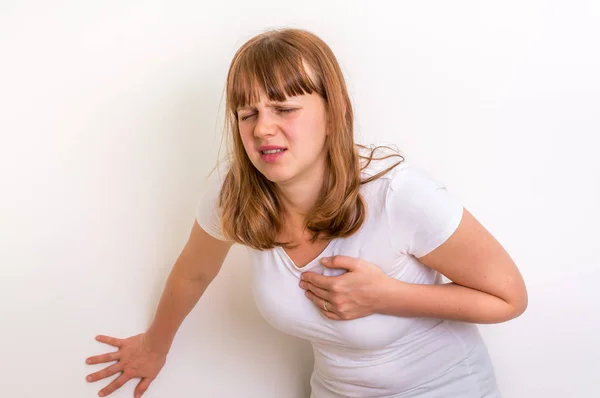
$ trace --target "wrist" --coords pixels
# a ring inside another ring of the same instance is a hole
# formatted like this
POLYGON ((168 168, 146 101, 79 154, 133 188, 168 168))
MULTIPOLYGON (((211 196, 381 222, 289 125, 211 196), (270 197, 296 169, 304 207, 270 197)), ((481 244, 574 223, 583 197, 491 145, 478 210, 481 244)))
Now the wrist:
POLYGON ((380 314, 389 315, 395 314, 398 310, 399 297, 408 284, 386 275, 380 284, 377 290, 378 297, 376 303, 375 312, 380 314))
POLYGON ((145 339, 148 345, 149 349, 153 352, 163 355, 167 355, 170 349, 172 344, 173 338, 160 333, 151 326, 145 333, 145 339))

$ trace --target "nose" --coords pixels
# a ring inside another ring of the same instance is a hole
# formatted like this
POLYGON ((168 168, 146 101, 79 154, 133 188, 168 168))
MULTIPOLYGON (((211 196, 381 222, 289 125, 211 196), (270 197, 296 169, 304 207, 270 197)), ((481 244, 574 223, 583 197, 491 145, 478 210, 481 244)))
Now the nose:
POLYGON ((254 134, 256 138, 261 138, 274 135, 276 132, 277 128, 276 124, 271 115, 268 114, 268 112, 260 112, 257 116, 257 120, 254 129, 254 134))

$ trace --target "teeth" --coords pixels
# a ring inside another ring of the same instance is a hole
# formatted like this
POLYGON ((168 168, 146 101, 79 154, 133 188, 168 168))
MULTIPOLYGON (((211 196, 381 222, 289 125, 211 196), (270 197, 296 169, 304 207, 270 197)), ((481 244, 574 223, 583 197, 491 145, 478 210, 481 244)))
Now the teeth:
POLYGON ((283 149, 278 149, 274 150, 270 150, 260 151, 264 154, 272 154, 282 152, 285 150, 283 149))

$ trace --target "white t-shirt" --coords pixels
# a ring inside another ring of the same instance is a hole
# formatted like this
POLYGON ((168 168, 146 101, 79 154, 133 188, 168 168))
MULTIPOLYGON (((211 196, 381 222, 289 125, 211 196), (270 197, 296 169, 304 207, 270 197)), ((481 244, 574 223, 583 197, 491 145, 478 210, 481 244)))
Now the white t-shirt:
MULTIPOLYGON (((492 365, 485 346, 475 324, 428 318, 408 318, 377 314, 349 321, 334 321, 323 316, 298 285, 301 273, 308 271, 329 275, 337 275, 346 271, 325 268, 319 261, 323 257, 342 255, 361 258, 380 267, 389 276, 409 283, 432 284, 442 282, 439 273, 421 263, 416 257, 425 255, 446 241, 456 229, 462 217, 463 206, 442 184, 432 178, 423 170, 405 161, 380 178, 360 187, 367 206, 365 222, 353 236, 332 240, 320 255, 304 267, 298 268, 281 247, 263 251, 248 248, 253 270, 253 291, 256 304, 263 317, 277 330, 311 341, 315 360, 311 378, 312 398, 372 397, 466 398, 499 397, 492 365)), ((200 226, 213 236, 223 241, 216 202, 225 169, 210 176, 198 208, 197 219, 200 226)), ((380 161, 374 161, 361 174, 363 179, 395 163, 400 158, 395 157, 380 161)))

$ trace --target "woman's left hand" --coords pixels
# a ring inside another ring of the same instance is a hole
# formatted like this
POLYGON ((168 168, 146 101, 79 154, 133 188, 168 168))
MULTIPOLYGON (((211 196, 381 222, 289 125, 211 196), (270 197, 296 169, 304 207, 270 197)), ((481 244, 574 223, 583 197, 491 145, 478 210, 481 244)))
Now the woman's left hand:
POLYGON ((386 290, 389 286, 392 279, 383 273, 379 267, 359 258, 349 257, 340 255, 320 260, 326 267, 346 269, 348 272, 338 276, 326 276, 311 272, 306 272, 301 275, 300 287, 306 291, 306 296, 314 303, 324 316, 334 320, 349 320, 363 317, 377 313, 386 290))

